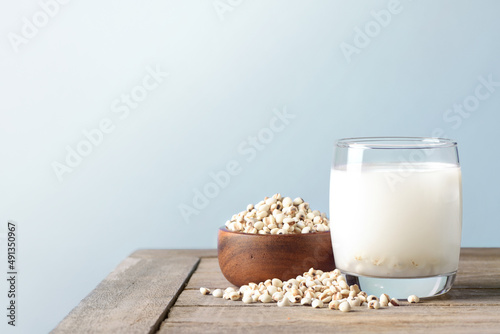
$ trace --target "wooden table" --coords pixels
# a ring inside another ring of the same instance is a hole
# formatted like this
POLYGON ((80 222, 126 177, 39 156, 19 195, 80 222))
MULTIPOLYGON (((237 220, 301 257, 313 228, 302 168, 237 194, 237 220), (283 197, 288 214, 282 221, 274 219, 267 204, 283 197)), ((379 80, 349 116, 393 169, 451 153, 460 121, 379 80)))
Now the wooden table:
POLYGON ((405 302, 399 307, 369 310, 365 307, 356 308, 351 313, 295 305, 291 307, 278 308, 276 304, 244 304, 240 301, 234 302, 200 294, 199 287, 224 288, 230 286, 221 273, 218 265, 216 250, 139 250, 128 257, 102 282, 54 329, 53 333, 225 333, 231 332, 258 333, 268 332, 307 333, 339 331, 343 333, 361 332, 372 333, 408 332, 435 333, 500 333, 500 248, 462 248, 459 270, 454 287, 448 294, 411 305, 405 302))

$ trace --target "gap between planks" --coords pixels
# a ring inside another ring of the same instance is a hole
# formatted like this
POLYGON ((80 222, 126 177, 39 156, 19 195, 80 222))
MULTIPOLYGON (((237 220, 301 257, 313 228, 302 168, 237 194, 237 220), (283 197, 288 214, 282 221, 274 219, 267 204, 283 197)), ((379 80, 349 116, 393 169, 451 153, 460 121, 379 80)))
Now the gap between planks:
POLYGON ((162 323, 168 318, 168 315, 173 306, 175 305, 179 297, 182 293, 187 285, 192 276, 196 271, 201 261, 201 258, 198 258, 198 260, 193 267, 185 279, 181 286, 177 291, 169 302, 166 308, 162 314, 161 313, 157 321, 149 333, 149 334, 153 334, 158 332, 160 328, 162 323))

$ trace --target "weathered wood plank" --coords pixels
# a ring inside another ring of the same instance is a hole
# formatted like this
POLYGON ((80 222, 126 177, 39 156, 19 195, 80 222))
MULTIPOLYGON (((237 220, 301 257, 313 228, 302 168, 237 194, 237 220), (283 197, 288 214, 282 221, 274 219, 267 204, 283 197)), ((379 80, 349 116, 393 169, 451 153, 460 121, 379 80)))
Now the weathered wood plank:
POLYGON ((131 256, 134 256, 144 258, 157 258, 162 257, 164 258, 180 256, 189 256, 201 258, 210 258, 217 257, 217 249, 141 249, 134 252, 131 256))
POLYGON ((203 295, 197 290, 184 290, 176 301, 175 306, 203 306, 226 307, 277 307, 276 303, 269 303, 265 304, 261 303, 244 304, 243 302, 239 301, 229 301, 222 298, 216 298, 210 295, 203 295))
POLYGON ((53 334, 65 333, 146 333, 155 332, 165 317, 168 310, 171 307, 199 262, 199 257, 187 256, 148 256, 148 253, 136 252, 127 258, 98 285, 96 289, 81 302, 52 332, 53 334))
POLYGON ((226 288, 233 285, 225 279, 222 273, 212 272, 201 273, 195 272, 188 283, 185 289, 199 289, 200 287, 217 288, 226 288))
MULTIPOLYGON (((496 249, 483 249, 467 248, 462 250, 459 269, 456 281, 454 285, 455 288, 500 288, 500 248, 496 249), (484 251, 485 257, 480 257, 481 251, 484 251)), ((225 288, 231 285, 223 276, 218 265, 218 258, 202 258, 198 269, 193 275, 186 288, 187 289, 198 289, 203 286, 210 288, 225 288)))
POLYGON ((500 248, 478 249, 462 249, 458 277, 453 289, 446 295, 428 300, 420 304, 374 311, 361 308, 347 315, 326 309, 319 310, 296 305, 288 308, 279 308, 274 304, 257 304, 245 305, 241 302, 232 302, 210 296, 202 296, 198 290, 202 285, 211 288, 225 288, 231 285, 223 276, 218 265, 216 250, 139 250, 126 259, 54 329, 53 333, 147 333, 154 332, 168 313, 168 317, 161 325, 160 332, 190 333, 261 332, 273 327, 273 331, 300 332, 332 331, 353 332, 365 331, 376 332, 431 332, 435 333, 450 332, 461 333, 480 332, 484 333, 497 332, 500 324, 500 248))
POLYGON ((448 307, 419 304, 376 310, 369 310, 365 307, 356 308, 352 313, 344 313, 327 309, 314 309, 310 307, 296 306, 283 308, 271 307, 190 307, 174 306, 171 311, 169 317, 162 325, 159 334, 172 332, 187 333, 194 333, 202 329, 204 333, 224 333, 233 332, 258 333, 272 331, 278 331, 290 333, 330 332, 339 331, 343 333, 361 332, 380 333, 408 332, 455 333, 498 333, 500 306, 479 307, 461 306, 448 307))
POLYGON ((201 271, 194 273, 186 288, 180 296, 160 329, 160 333, 198 333, 202 327, 205 333, 247 332, 258 333, 269 330, 295 333, 329 331, 337 330, 348 333, 365 331, 390 333, 397 332, 469 333, 473 332, 490 333, 497 333, 500 322, 500 249, 462 249, 460 267, 454 288, 446 295, 426 300, 415 306, 403 302, 403 306, 374 311, 361 307, 348 314, 327 310, 318 310, 297 305, 287 308, 279 308, 274 304, 263 304, 259 303, 247 305, 240 302, 233 302, 200 294, 198 290, 202 285, 211 288, 225 288, 232 285, 222 276, 216 258, 202 258, 199 267, 201 271))
POLYGON ((402 333, 421 333, 425 334, 434 333, 472 334, 470 333, 493 334, 498 334, 498 324, 492 324, 488 327, 483 326, 479 327, 477 323, 467 323, 459 327, 453 326, 453 324, 433 323, 424 323, 424 326, 420 326, 421 323, 415 324, 410 324, 396 320, 392 323, 378 324, 358 323, 359 319, 352 319, 348 322, 316 323, 308 319, 299 322, 291 320, 279 324, 258 322, 252 323, 226 323, 222 324, 212 323, 164 323, 159 333, 194 334, 204 333, 211 334, 238 333, 297 333, 301 334, 308 333, 402 333), (374 326, 384 326, 384 330, 379 329, 373 330, 374 326))
POLYGON ((462 326, 458 327, 447 323, 425 323, 420 327, 421 323, 415 324, 403 322, 395 319, 393 323, 375 324, 371 324, 363 322, 359 325, 359 319, 352 319, 348 322, 317 323, 307 319, 298 322, 294 320, 290 320, 285 323, 276 324, 259 322, 249 323, 226 323, 222 324, 212 323, 164 323, 159 333, 194 334, 204 333, 211 334, 238 333, 254 333, 258 334, 267 333, 296 333, 300 334, 309 333, 404 333, 422 333, 424 334, 435 333, 472 334, 470 333, 493 334, 498 334, 498 324, 485 324, 485 326, 475 323, 466 323, 462 326), (384 326, 384 330, 379 329, 373 330, 375 326, 384 326))
POLYGON ((500 269, 493 268, 485 269, 489 267, 483 267, 478 265, 474 265, 466 269, 460 269, 457 274, 457 278, 454 287, 459 288, 500 288, 500 269))
POLYGON ((213 258, 208 258, 204 257, 200 262, 200 263, 196 271, 196 273, 210 273, 214 272, 217 273, 221 273, 221 270, 219 266, 218 259, 217 257, 213 258))
POLYGON ((460 253, 461 259, 474 260, 490 261, 494 261, 498 263, 500 260, 500 248, 482 248, 478 247, 476 248, 462 248, 460 253))
MULTIPOLYGON (((426 299, 421 303, 415 306, 421 307, 419 305, 446 306, 490 306, 495 305, 500 306, 500 289, 464 289, 452 288, 447 294, 429 299, 426 299)), ((261 303, 245 304, 240 301, 230 301, 210 296, 201 295, 198 290, 184 290, 176 301, 175 306, 189 306, 244 307, 267 307, 272 306, 277 307, 276 303, 263 304, 261 303)), ((402 304, 408 303, 405 301, 401 301, 402 304)))
POLYGON ((450 306, 463 306, 476 307, 474 306, 488 307, 494 305, 500 306, 500 289, 472 288, 462 288, 452 287, 452 289, 447 293, 443 295, 425 300, 421 305, 450 306))
POLYGON ((500 288, 500 248, 463 248, 461 251, 459 268, 456 281, 454 285, 455 288, 460 288, 464 287, 469 288, 500 288))

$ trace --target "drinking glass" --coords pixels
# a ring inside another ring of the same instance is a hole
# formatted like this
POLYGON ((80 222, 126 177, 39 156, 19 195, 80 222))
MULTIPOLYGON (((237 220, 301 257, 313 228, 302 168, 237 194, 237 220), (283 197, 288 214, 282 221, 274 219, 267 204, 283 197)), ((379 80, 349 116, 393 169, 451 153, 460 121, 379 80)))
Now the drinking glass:
POLYGON ((344 273, 349 284, 358 284, 362 290, 374 295, 386 293, 395 298, 406 298, 410 295, 416 295, 422 298, 440 295, 449 291, 455 279, 459 261, 462 221, 461 169, 459 163, 457 143, 449 139, 414 137, 367 137, 341 139, 336 142, 330 180, 330 199, 331 237, 336 266, 344 273))

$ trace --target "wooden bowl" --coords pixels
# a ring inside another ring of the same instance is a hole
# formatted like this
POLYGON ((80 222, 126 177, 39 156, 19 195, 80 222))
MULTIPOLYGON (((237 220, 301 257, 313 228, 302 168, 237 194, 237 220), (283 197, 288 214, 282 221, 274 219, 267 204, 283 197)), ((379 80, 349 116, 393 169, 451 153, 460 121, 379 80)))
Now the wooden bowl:
POLYGON ((228 281, 237 286, 245 285, 251 282, 257 283, 274 278, 285 280, 301 275, 312 267, 326 271, 332 271, 335 267, 330 232, 321 232, 302 234, 270 235, 249 234, 229 231, 223 227, 218 230, 218 257, 219 265, 223 274, 228 281))

